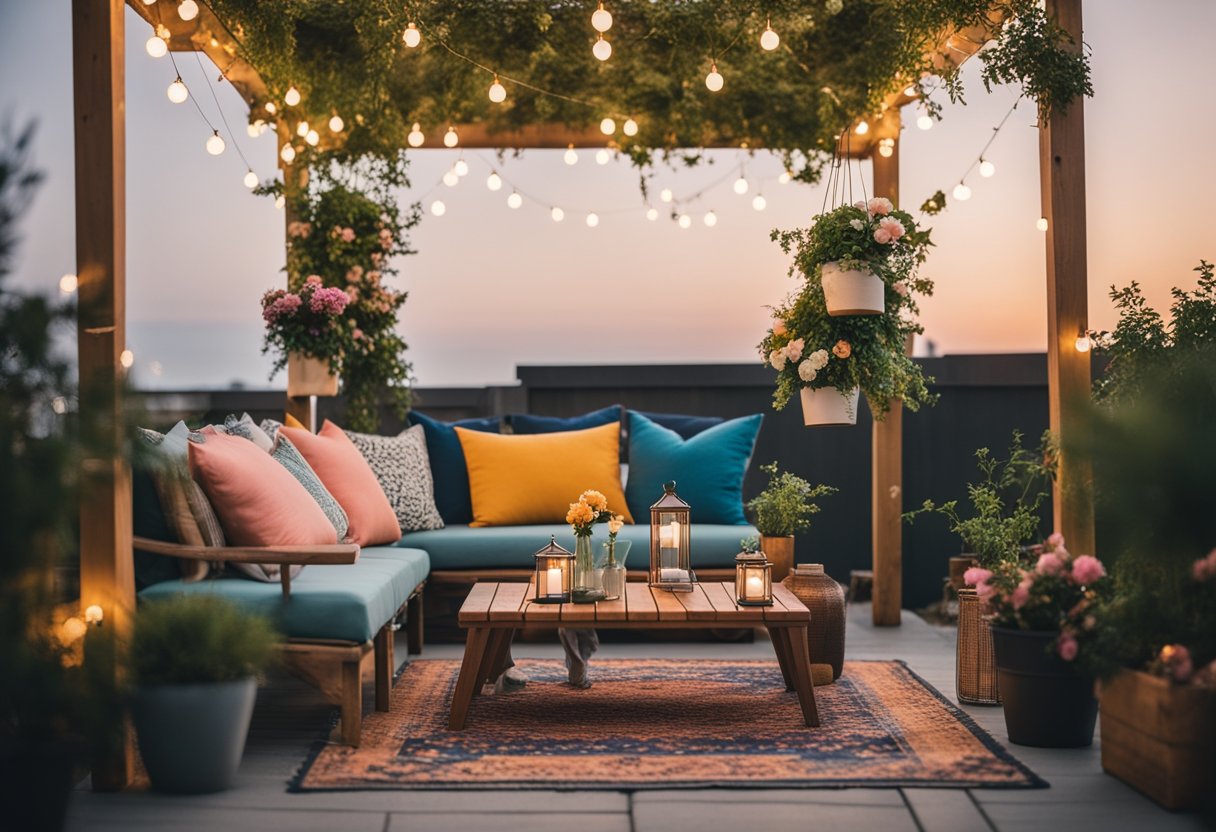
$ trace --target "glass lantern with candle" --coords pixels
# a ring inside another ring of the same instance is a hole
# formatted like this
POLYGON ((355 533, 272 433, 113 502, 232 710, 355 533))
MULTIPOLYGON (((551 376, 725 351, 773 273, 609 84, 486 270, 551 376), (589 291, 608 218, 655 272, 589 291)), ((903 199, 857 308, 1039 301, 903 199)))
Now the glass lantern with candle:
POLYGON ((742 606, 768 606, 773 604, 771 577, 772 564, 762 552, 752 551, 743 551, 736 556, 736 602, 742 606))
POLYGON ((572 573, 575 555, 555 542, 555 537, 551 536, 550 543, 535 553, 535 589, 534 602, 559 604, 571 602, 572 573))
POLYGON ((651 508, 650 546, 651 550, 649 582, 651 586, 670 591, 692 592, 695 579, 690 560, 690 506, 675 493, 676 482, 664 483, 664 494, 651 508))

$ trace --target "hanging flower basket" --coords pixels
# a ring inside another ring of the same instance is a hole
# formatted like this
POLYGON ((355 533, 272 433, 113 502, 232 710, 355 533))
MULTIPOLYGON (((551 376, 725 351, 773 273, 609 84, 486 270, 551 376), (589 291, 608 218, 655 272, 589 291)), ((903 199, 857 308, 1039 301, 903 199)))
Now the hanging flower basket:
POLYGON ((331 370, 328 361, 311 357, 299 352, 290 352, 288 356, 288 370, 287 393, 289 397, 319 396, 324 397, 336 396, 339 388, 339 376, 331 370))
POLYGON ((864 269, 844 270, 837 261, 822 264, 821 278, 828 314, 832 317, 850 315, 877 315, 885 312, 885 284, 878 276, 864 269))
POLYGON ((278 289, 267 292, 262 299, 262 315, 266 325, 266 330, 263 352, 278 351, 279 357, 275 366, 276 371, 286 365, 288 372, 287 392, 290 397, 319 396, 337 396, 339 381, 335 368, 339 366, 339 359, 362 334, 344 314, 351 296, 341 288, 324 286, 320 276, 310 275, 296 292, 278 289))
POLYGON ((859 399, 859 388, 855 387, 847 391, 842 391, 833 387, 803 388, 800 393, 805 426, 856 425, 857 409, 859 399))

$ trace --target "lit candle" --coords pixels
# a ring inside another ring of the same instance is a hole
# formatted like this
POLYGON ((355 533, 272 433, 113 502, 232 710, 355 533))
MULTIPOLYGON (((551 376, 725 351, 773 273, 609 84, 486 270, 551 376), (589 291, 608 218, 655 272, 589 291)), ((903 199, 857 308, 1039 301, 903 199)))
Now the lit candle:
POLYGON ((679 521, 673 520, 670 525, 671 543, 671 548, 679 548, 681 543, 681 527, 679 521))
POLYGON ((559 596, 563 594, 563 588, 562 569, 559 567, 547 568, 546 575, 544 596, 559 596))
POLYGON ((668 526, 662 526, 660 529, 660 549, 669 549, 674 548, 672 542, 672 529, 668 526))
POLYGON ((757 574, 747 574, 745 581, 745 588, 744 592, 746 600, 763 600, 763 580, 761 575, 757 574))

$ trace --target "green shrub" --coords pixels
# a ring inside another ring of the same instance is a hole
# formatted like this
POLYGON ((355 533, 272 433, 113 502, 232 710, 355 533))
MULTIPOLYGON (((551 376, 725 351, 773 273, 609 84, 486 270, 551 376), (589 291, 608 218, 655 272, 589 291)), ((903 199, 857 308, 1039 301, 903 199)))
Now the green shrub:
POLYGON ((278 639, 269 622, 263 617, 246 613, 230 602, 213 596, 198 595, 153 602, 141 607, 136 617, 130 652, 130 661, 133 681, 140 686, 168 684, 213 683, 242 679, 258 673, 267 665, 278 639))
POLYGON ((773 537, 789 536, 809 528, 811 524, 811 516, 820 511, 818 504, 814 502, 815 498, 836 493, 837 489, 823 484, 812 486, 808 481, 789 472, 779 472, 777 462, 761 466, 761 470, 769 474, 769 483, 762 492, 745 505, 752 516, 754 524, 763 535, 773 537))

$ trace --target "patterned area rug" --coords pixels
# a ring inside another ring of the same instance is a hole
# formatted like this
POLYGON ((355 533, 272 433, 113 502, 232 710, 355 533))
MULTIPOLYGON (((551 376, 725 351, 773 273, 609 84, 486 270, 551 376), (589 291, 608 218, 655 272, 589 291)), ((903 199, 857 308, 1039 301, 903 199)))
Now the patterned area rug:
POLYGON ((292 791, 383 789, 544 789, 567 788, 627 790, 692 787, 888 787, 908 785, 968 788, 1033 788, 1047 785, 901 662, 848 662, 839 682, 815 689, 822 727, 805 728, 795 694, 786 690, 774 661, 606 660, 592 662, 592 688, 578 691, 565 684, 565 667, 558 661, 523 661, 519 667, 531 680, 521 692, 476 697, 463 732, 446 729, 448 706, 459 669, 458 661, 416 660, 409 665, 395 684, 392 712, 365 714, 360 749, 320 741, 289 785, 292 791))

